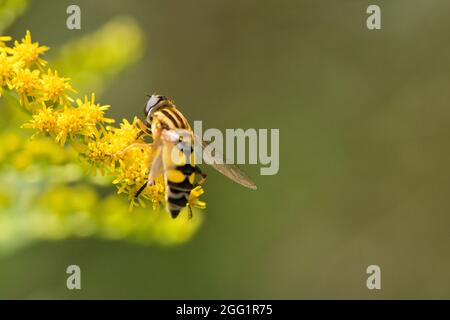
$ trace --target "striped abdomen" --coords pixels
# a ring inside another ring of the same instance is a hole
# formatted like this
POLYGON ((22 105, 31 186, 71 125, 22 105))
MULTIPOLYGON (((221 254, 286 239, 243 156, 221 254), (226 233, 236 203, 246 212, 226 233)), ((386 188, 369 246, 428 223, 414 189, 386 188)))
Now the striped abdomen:
MULTIPOLYGON (((179 145, 171 146, 167 145, 163 147, 163 154, 166 188, 166 196, 167 208, 173 218, 176 218, 180 212, 188 203, 189 195, 194 187, 195 175, 195 165, 192 160, 191 163, 186 163, 186 159, 189 155, 184 154, 179 148, 179 145), (172 156, 173 148, 179 149, 177 151, 180 151, 180 161, 173 161, 172 156)), ((193 153, 189 156, 193 159, 193 153)))
MULTIPOLYGON (((177 217, 182 209, 186 207, 191 191, 194 187, 195 175, 195 160, 192 145, 187 142, 169 144, 171 143, 164 144, 162 154, 163 158, 164 174, 166 186, 166 197, 167 209, 173 218, 177 217)), ((160 124, 163 130, 183 129, 188 131, 192 131, 185 117, 174 107, 164 107, 154 112, 154 117, 160 124)))

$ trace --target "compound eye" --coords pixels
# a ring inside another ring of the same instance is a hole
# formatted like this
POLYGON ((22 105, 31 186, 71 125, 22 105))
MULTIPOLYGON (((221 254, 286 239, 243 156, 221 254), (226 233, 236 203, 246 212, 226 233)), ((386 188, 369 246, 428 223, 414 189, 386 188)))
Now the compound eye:
POLYGON ((149 116, 151 111, 159 102, 161 100, 159 96, 155 95, 152 95, 148 100, 144 110, 145 116, 147 117, 149 116))

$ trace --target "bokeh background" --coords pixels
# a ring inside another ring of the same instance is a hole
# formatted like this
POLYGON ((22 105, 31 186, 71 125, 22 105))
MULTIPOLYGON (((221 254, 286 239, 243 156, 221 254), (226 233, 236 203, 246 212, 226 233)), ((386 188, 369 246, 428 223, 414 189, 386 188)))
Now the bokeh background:
MULTIPOLYGON (((27 10, 5 32, 20 39, 28 28, 32 30, 34 39, 55 49, 67 41, 88 34, 118 16, 126 15, 135 20, 145 36, 143 50, 137 62, 119 74, 103 91, 101 101, 112 105, 109 115, 119 119, 141 114, 146 94, 156 92, 171 96, 191 121, 202 119, 206 127, 229 128, 280 128, 280 172, 274 176, 259 176, 259 166, 245 166, 259 187, 257 191, 246 190, 207 168, 209 179, 205 187, 208 206, 201 226, 190 240, 178 245, 146 245, 95 238, 35 242, 0 256, 0 298, 42 298, 209 299, 244 298, 249 299, 450 298, 450 215, 449 124, 450 118, 450 3, 445 0, 417 0, 373 1, 357 0, 255 1, 200 0, 196 1, 32 1, 27 10), (382 31, 368 31, 365 25, 368 4, 379 4, 382 10, 382 31), (66 7, 77 3, 82 9, 82 31, 66 30, 66 7), (78 264, 82 271, 82 291, 66 290, 66 266, 78 264), (382 291, 366 289, 366 267, 372 264, 380 265, 382 273, 382 291)), ((119 40, 127 47, 129 38, 119 40)))

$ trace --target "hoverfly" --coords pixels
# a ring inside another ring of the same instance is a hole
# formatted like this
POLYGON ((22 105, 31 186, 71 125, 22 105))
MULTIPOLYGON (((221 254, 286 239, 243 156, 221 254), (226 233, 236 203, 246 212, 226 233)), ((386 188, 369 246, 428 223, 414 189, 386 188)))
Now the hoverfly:
MULTIPOLYGON (((203 149, 209 146, 194 134, 187 120, 177 108, 172 100, 164 96, 154 94, 149 97, 144 110, 145 122, 143 122, 142 134, 149 134, 152 138, 152 162, 147 182, 141 187, 135 195, 136 198, 144 191, 146 187, 154 183, 155 178, 164 175, 167 210, 173 218, 177 217, 182 209, 189 206, 189 217, 193 215, 188 203, 189 196, 193 188, 206 182, 206 176, 196 164, 193 142, 198 143, 203 149), (200 180, 196 183, 196 173, 200 176, 200 180)), ((235 165, 225 164, 223 156, 217 153, 210 159, 204 152, 204 161, 221 173, 232 180, 250 189, 256 189, 255 183, 235 165)))

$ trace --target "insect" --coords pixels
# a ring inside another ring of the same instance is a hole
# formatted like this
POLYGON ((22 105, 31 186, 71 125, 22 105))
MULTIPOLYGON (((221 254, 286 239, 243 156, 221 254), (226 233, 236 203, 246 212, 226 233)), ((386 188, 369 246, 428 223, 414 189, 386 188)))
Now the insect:
MULTIPOLYGON (((142 132, 149 134, 152 138, 152 162, 147 182, 139 190, 134 197, 138 197, 159 175, 164 175, 167 209, 173 218, 177 217, 183 208, 189 206, 189 216, 192 217, 192 211, 187 202, 192 189, 206 181, 206 176, 195 162, 194 141, 204 149, 208 145, 195 136, 187 120, 177 108, 172 100, 164 96, 154 94, 149 97, 144 110, 145 122, 141 123, 143 125, 142 132), (196 183, 196 175, 201 176, 200 180, 196 183)), ((205 162, 209 164, 221 173, 239 184, 252 189, 256 189, 254 182, 235 165, 225 164, 222 155, 216 153, 214 158, 204 158, 205 162)))

